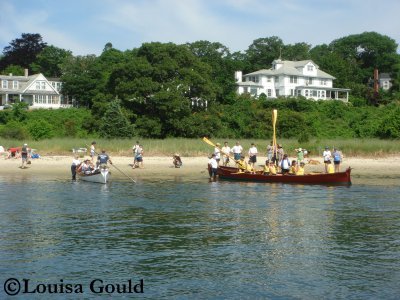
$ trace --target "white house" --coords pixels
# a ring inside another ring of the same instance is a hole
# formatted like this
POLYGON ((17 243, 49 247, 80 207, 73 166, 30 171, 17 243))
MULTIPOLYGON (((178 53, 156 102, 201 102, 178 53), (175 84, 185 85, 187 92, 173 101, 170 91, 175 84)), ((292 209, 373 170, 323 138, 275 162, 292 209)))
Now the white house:
POLYGON ((392 82, 390 74, 386 73, 380 73, 379 76, 379 87, 383 89, 384 90, 389 90, 392 86, 392 82))
POLYGON ((70 103, 65 99, 61 93, 62 82, 58 79, 48 79, 42 74, 28 75, 28 71, 26 68, 24 76, 13 76, 12 74, 6 75, 0 75, 0 109, 17 102, 25 102, 29 104, 31 108, 53 108, 55 109, 65 107, 71 107, 73 103, 70 103))
POLYGON ((319 66, 315 64, 312 60, 296 61, 286 61, 278 59, 273 61, 271 69, 263 69, 258 71, 243 75, 241 71, 234 72, 237 85, 237 91, 239 94, 248 93, 256 97, 264 94, 269 98, 276 98, 280 96, 303 96, 308 99, 321 100, 341 100, 347 102, 350 89, 338 88, 333 88, 333 83, 334 77, 319 69, 319 66))

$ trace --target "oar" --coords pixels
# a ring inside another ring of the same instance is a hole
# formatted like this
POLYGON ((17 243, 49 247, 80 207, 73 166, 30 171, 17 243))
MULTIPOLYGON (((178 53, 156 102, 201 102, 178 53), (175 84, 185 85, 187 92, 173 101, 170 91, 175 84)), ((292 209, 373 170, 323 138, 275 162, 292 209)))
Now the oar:
POLYGON ((275 155, 276 158, 277 156, 277 150, 276 133, 276 128, 277 114, 277 110, 273 110, 272 114, 273 116, 273 144, 275 155))
POLYGON ((229 155, 229 153, 227 153, 223 152, 221 148, 217 146, 208 139, 205 137, 203 137, 203 141, 208 144, 214 147, 219 149, 221 152, 225 153, 228 157, 234 161, 237 161, 234 158, 229 155))
MULTIPOLYGON (((117 169, 117 170, 128 178, 133 182, 136 183, 136 181, 132 178, 117 167, 113 164, 111 162, 111 166, 112 166, 117 169)), ((100 155, 95 151, 94 152, 96 155, 100 155)), ((87 144, 86 147, 90 148, 87 144)))

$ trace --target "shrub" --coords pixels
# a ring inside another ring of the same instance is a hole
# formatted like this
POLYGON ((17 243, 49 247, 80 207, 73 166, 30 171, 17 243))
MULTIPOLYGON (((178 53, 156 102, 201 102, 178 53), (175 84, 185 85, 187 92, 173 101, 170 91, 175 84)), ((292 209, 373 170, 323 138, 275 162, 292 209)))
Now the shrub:
POLYGON ((20 122, 14 121, 10 121, 0 129, 0 135, 4 138, 9 139, 24 140, 29 138, 29 134, 25 127, 20 122))
POLYGON ((46 139, 52 138, 54 135, 53 127, 51 124, 44 120, 34 120, 30 122, 28 126, 28 130, 32 138, 37 141, 37 140, 46 139))

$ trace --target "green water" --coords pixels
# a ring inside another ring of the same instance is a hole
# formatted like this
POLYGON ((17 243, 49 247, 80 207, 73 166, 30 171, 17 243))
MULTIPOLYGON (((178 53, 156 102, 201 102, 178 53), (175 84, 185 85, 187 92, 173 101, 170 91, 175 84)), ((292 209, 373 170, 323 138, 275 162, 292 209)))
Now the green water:
POLYGON ((337 187, 225 182, 208 183, 207 178, 190 180, 178 177, 171 180, 143 180, 134 185, 128 181, 119 181, 104 185, 81 182, 72 183, 63 179, 9 178, 1 177, 0 191, 0 298, 6 298, 5 284, 10 277, 22 282, 21 298, 61 299, 92 298, 118 296, 123 298, 176 299, 397 299, 400 293, 400 188, 396 186, 383 186, 353 185, 349 187, 337 187), (143 278, 143 294, 93 293, 89 285, 95 278, 114 285, 126 283, 129 279, 136 285, 143 278), (82 294, 52 293, 23 293, 23 279, 29 279, 29 289, 39 285, 67 283, 82 287, 82 294))

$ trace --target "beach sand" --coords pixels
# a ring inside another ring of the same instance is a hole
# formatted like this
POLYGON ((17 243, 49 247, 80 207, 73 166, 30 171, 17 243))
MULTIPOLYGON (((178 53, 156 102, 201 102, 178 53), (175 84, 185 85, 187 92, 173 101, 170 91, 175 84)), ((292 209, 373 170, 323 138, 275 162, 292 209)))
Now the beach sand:
MULTIPOLYGON (((128 179, 127 175, 137 181, 144 180, 164 180, 162 179, 174 180, 178 178, 180 180, 187 178, 193 180, 208 180, 207 163, 209 158, 205 157, 182 157, 183 167, 179 168, 174 168, 172 162, 172 157, 144 157, 144 168, 136 169, 132 169, 132 157, 111 157, 114 165, 111 167, 113 180, 124 180, 128 179)), ((374 158, 352 157, 344 158, 341 168, 342 172, 349 166, 353 168, 352 173, 352 184, 392 185, 398 185, 400 182, 400 155, 381 158, 376 157, 374 158)), ((25 169, 20 169, 21 159, 0 159, 0 175, 16 177, 20 174, 26 175, 54 177, 60 179, 71 179, 70 167, 73 157, 72 156, 44 156, 38 159, 33 159, 31 164, 25 169)), ((321 157, 310 157, 310 159, 320 161, 319 165, 306 164, 306 172, 323 172, 324 168, 321 157)), ((262 165, 266 158, 261 156, 257 158, 257 165, 262 165)))

